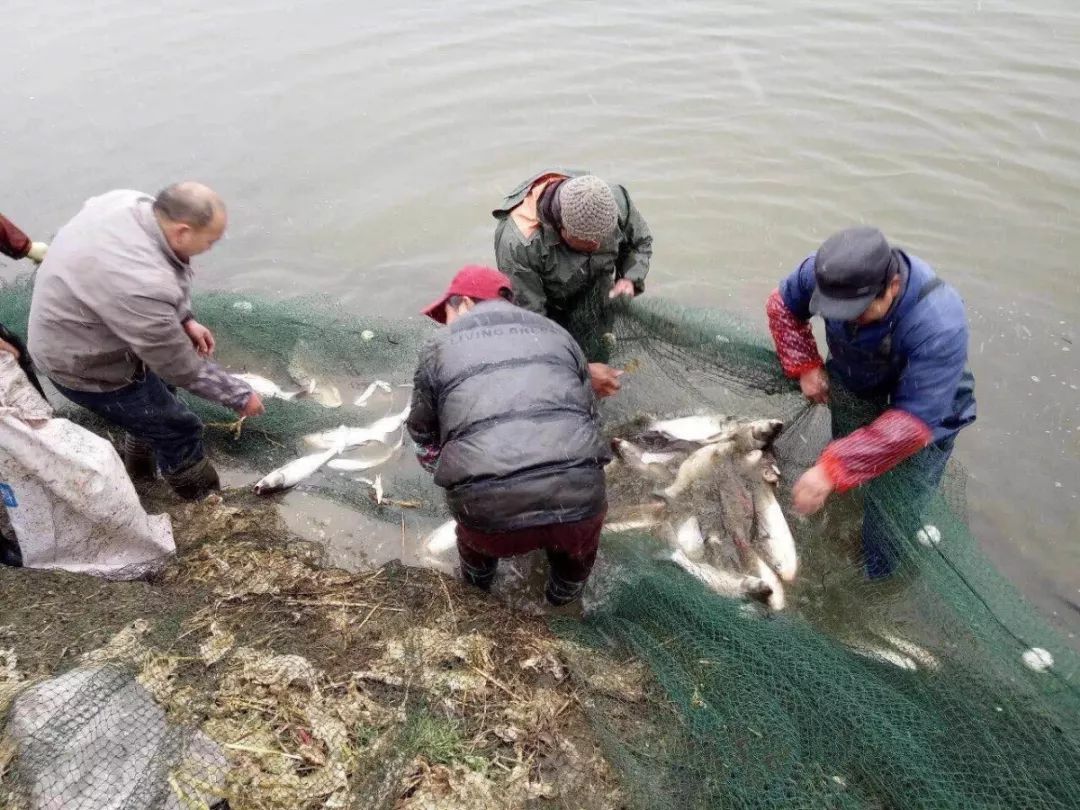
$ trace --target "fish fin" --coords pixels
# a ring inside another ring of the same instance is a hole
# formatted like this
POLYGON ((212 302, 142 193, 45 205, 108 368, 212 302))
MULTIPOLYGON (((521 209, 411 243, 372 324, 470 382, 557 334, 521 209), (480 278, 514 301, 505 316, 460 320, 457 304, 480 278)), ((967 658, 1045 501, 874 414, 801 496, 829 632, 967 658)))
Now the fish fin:
POLYGON ((336 431, 332 446, 330 449, 334 451, 333 455, 339 455, 348 448, 348 427, 342 424, 336 431))

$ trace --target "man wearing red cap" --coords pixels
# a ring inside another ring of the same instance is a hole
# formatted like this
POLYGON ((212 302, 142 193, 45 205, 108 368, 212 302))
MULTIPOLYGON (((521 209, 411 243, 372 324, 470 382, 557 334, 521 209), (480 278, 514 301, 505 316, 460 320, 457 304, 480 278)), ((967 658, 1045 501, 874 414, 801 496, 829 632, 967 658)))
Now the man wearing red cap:
POLYGON ((551 566, 545 596, 556 606, 579 598, 595 560, 607 504, 604 468, 611 456, 600 430, 599 416, 585 356, 568 332, 546 317, 513 305, 511 279, 491 268, 468 265, 455 276, 445 294, 423 312, 445 326, 424 346, 415 376, 412 406, 407 425, 424 467, 435 474, 435 483, 446 490, 447 505, 455 518, 462 573, 467 582, 487 590, 494 581, 498 559, 545 549, 551 566))

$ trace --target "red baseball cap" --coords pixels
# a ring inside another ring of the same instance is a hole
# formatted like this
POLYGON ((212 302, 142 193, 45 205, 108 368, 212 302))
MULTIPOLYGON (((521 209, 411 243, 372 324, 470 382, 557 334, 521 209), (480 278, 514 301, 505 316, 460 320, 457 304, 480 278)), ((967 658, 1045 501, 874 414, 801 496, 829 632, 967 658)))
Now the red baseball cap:
POLYGON ((452 296, 466 296, 477 301, 492 300, 504 297, 503 291, 512 292, 512 282, 508 277, 494 268, 478 265, 467 265, 457 272, 445 293, 435 302, 423 310, 422 314, 426 315, 439 323, 446 323, 445 305, 452 296))

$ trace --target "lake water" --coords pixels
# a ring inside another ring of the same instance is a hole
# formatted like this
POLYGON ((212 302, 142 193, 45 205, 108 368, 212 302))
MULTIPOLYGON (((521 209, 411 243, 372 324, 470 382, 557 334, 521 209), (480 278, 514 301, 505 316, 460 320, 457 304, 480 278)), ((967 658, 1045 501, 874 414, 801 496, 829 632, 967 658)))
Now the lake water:
POLYGON ((777 280, 833 230, 861 221, 878 225, 896 242, 929 261, 966 297, 972 327, 971 364, 978 380, 979 422, 961 435, 956 456, 968 467, 971 526, 995 562, 1066 632, 1080 632, 1080 269, 1080 228, 1080 7, 1074 0, 895 2, 776 0, 772 3, 622 2, 353 3, 342 0, 142 3, 6 0, 0 66, 0 209, 37 238, 48 239, 87 197, 117 186, 153 190, 188 176, 215 185, 231 205, 229 237, 199 264, 201 286, 282 295, 329 293, 357 312, 414 314, 464 261, 491 261, 492 206, 523 177, 552 164, 584 167, 626 184, 652 227, 656 244, 649 293, 740 312, 764 325, 763 302, 777 280))

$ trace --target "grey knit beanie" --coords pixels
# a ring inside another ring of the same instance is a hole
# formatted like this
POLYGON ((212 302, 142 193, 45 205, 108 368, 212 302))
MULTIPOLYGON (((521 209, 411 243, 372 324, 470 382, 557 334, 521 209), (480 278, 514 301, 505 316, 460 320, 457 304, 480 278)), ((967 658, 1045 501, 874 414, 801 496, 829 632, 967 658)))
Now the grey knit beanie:
POLYGON ((608 183, 593 175, 584 175, 565 181, 558 190, 561 213, 561 223, 566 233, 574 239, 600 243, 607 239, 616 228, 618 220, 618 206, 608 183))

